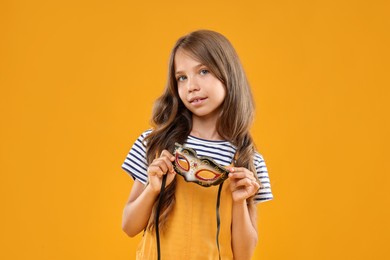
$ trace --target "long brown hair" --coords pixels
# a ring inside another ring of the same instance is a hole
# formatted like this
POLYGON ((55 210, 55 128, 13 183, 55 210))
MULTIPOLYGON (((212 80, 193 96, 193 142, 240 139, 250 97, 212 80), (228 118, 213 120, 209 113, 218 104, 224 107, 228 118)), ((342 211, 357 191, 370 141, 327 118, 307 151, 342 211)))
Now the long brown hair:
MULTIPOLYGON (((218 120, 216 129, 221 137, 236 146, 238 155, 234 166, 245 167, 252 171, 256 172, 253 162, 254 145, 249 131, 254 117, 254 103, 250 88, 244 71, 236 52, 228 39, 221 34, 210 30, 198 30, 179 38, 171 52, 169 63, 167 84, 163 93, 155 102, 152 118, 153 131, 146 137, 147 149, 147 160, 150 164, 164 149, 173 152, 175 142, 184 143, 192 128, 192 114, 184 105, 179 97, 175 75, 174 59, 177 51, 181 49, 207 67, 224 85, 226 89, 226 96, 221 106, 220 116, 218 120)), ((176 178, 166 189, 159 218, 159 226, 163 227, 175 203, 176 178)), ((148 226, 148 230, 153 230, 156 207, 156 202, 148 226)))

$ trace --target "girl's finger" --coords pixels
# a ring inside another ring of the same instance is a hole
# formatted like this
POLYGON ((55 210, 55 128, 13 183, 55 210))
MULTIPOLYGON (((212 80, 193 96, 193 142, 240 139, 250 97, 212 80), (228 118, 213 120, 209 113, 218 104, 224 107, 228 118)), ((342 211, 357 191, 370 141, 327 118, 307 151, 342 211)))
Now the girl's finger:
POLYGON ((175 160, 175 156, 171 154, 168 150, 163 150, 161 153, 160 157, 167 157, 171 162, 175 160))
POLYGON ((249 178, 253 180, 255 180, 255 178, 253 174, 253 173, 248 170, 248 171, 235 172, 231 172, 229 175, 229 177, 234 179, 249 178))
POLYGON ((247 178, 242 178, 244 179, 241 179, 235 182, 231 182, 231 187, 234 191, 235 190, 241 187, 248 187, 254 185, 254 184, 251 180, 247 178))
POLYGON ((230 171, 233 172, 241 172, 248 171, 246 168, 242 167, 230 167, 230 171))
MULTIPOLYGON (((156 159, 149 165, 148 172, 154 172, 158 173, 160 172, 164 174, 169 171, 169 166, 168 166, 166 161, 163 159, 159 158, 157 159, 156 159)), ((168 163, 170 163, 169 161, 168 163)))
POLYGON ((155 176, 162 173, 162 169, 161 171, 160 167, 151 165, 151 167, 150 165, 147 171, 149 176, 155 176))
POLYGON ((161 155, 159 159, 160 159, 164 160, 165 164, 166 164, 167 168, 171 173, 174 172, 173 165, 172 163, 175 159, 175 157, 166 150, 164 150, 161 155))
POLYGON ((168 168, 165 163, 166 162, 159 160, 161 159, 158 159, 156 160, 150 165, 151 171, 152 169, 157 172, 162 171, 160 172, 165 172, 169 169, 168 168))
POLYGON ((169 170, 171 172, 173 172, 173 167, 172 163, 167 156, 163 156, 154 160, 151 165, 159 166, 160 167, 162 171, 167 172, 169 170))

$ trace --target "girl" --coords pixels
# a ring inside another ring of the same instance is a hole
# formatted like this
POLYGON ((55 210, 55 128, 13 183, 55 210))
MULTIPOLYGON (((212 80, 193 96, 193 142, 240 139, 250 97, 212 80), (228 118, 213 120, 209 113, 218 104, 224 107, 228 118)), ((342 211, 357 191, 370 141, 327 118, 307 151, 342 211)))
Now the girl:
POLYGON ((222 35, 216 32, 205 30, 199 30, 180 38, 176 43, 170 55, 168 81, 163 94, 155 103, 152 120, 153 128, 144 132, 135 142, 122 166, 135 180, 127 203, 123 212, 122 228, 131 238, 144 230, 144 234, 137 251, 137 259, 157 259, 155 215, 162 185, 163 176, 166 175, 165 191, 161 199, 161 206, 157 224, 161 232, 161 258, 165 260, 180 259, 250 259, 254 251, 258 239, 255 203, 272 199, 272 195, 267 171, 263 158, 255 149, 249 130, 254 114, 254 108, 252 96, 244 71, 237 55, 230 42, 222 35), (230 173, 220 190, 220 199, 217 204, 218 185, 206 188, 184 180, 181 176, 177 176, 173 167, 175 142, 197 151, 198 156, 209 156, 218 164, 226 166, 230 173), (216 221, 216 206, 219 202, 217 212, 218 216, 216 221))

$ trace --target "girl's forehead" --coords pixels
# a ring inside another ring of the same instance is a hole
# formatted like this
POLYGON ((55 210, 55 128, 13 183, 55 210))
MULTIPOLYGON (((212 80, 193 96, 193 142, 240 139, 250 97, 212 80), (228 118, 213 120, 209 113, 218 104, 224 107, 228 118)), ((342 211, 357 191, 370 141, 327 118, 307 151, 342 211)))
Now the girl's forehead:
POLYGON ((196 66, 202 64, 203 64, 201 60, 193 54, 187 51, 179 49, 176 53, 174 57, 174 66, 175 70, 180 70, 182 66, 183 67, 192 66, 196 66))
POLYGON ((195 60, 193 61, 201 62, 199 58, 193 53, 189 51, 180 48, 176 51, 175 56, 175 60, 180 59, 186 59, 195 60))

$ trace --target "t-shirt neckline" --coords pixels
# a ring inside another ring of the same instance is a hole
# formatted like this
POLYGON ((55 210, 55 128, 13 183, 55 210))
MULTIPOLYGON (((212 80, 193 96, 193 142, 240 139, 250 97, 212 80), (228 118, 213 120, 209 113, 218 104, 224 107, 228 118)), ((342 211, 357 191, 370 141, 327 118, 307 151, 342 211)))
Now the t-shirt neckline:
POLYGON ((194 135, 189 135, 188 137, 192 139, 193 139, 205 142, 219 144, 224 144, 229 143, 228 141, 224 140, 213 140, 205 139, 193 136, 194 135))

